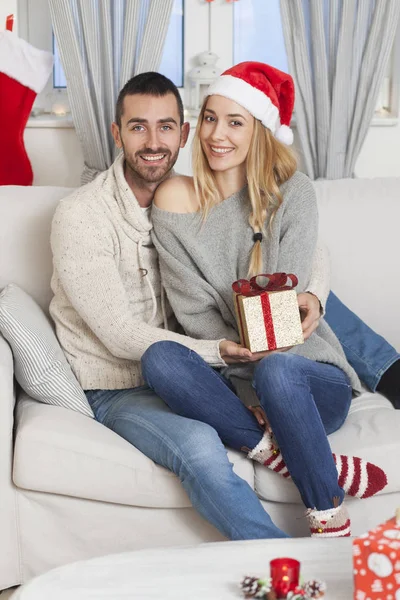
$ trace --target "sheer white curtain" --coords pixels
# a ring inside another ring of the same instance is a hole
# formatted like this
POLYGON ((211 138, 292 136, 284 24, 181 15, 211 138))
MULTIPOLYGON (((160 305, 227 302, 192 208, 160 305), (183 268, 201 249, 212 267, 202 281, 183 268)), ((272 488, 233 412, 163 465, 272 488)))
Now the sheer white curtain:
POLYGON ((67 83, 69 101, 76 131, 82 146, 85 164, 81 183, 86 183, 111 165, 116 153, 109 126, 114 119, 115 106, 118 93, 128 79, 139 73, 158 69, 160 62, 174 0, 49 0, 52 22, 67 83))
POLYGON ((352 176, 357 159, 372 119, 396 32, 399 18, 400 0, 280 0, 284 34, 290 70, 296 84, 296 121, 302 147, 307 174, 313 179, 320 178, 334 179, 352 176))

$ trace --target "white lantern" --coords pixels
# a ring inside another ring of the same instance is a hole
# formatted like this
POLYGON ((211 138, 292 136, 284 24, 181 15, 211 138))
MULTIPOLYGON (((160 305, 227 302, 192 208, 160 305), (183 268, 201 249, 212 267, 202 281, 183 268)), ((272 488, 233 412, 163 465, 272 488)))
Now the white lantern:
POLYGON ((216 67, 216 63, 219 57, 214 53, 210 51, 205 51, 197 56, 198 66, 194 67, 189 73, 188 76, 190 91, 189 109, 193 116, 198 116, 200 109, 208 88, 221 73, 221 70, 216 67))

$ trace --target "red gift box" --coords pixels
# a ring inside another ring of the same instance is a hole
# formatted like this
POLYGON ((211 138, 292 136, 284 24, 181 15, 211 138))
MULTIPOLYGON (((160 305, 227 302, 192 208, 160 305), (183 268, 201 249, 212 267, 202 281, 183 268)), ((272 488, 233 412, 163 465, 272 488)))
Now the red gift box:
POLYGON ((390 520, 358 538, 353 540, 354 593, 354 600, 400 600, 400 509, 397 510, 396 518, 390 520))

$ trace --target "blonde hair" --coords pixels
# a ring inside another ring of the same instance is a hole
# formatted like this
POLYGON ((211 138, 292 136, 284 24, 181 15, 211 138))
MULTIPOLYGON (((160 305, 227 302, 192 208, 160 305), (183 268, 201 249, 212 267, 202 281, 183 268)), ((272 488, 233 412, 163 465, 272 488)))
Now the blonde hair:
MULTIPOLYGON (((264 225, 268 214, 270 226, 276 212, 283 200, 279 187, 295 173, 297 166, 297 160, 291 149, 277 140, 269 130, 263 126, 259 120, 255 119, 254 128, 246 161, 246 168, 248 191, 252 210, 249 219, 249 223, 255 233, 266 233, 264 225)), ((217 186, 214 174, 211 169, 202 148, 199 136, 208 97, 203 102, 197 125, 193 143, 192 155, 194 185, 200 208, 203 214, 203 219, 206 219, 211 208, 223 200, 217 186)), ((256 241, 251 252, 248 276, 253 276, 263 271, 261 241, 256 241)))

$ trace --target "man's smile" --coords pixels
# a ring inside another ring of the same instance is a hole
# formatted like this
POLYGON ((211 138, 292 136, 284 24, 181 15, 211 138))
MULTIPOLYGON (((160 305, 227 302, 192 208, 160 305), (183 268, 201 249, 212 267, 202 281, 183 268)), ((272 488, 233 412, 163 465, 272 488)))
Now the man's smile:
POLYGON ((166 156, 166 154, 143 154, 139 156, 144 160, 144 161, 153 163, 157 163, 162 161, 166 156))

